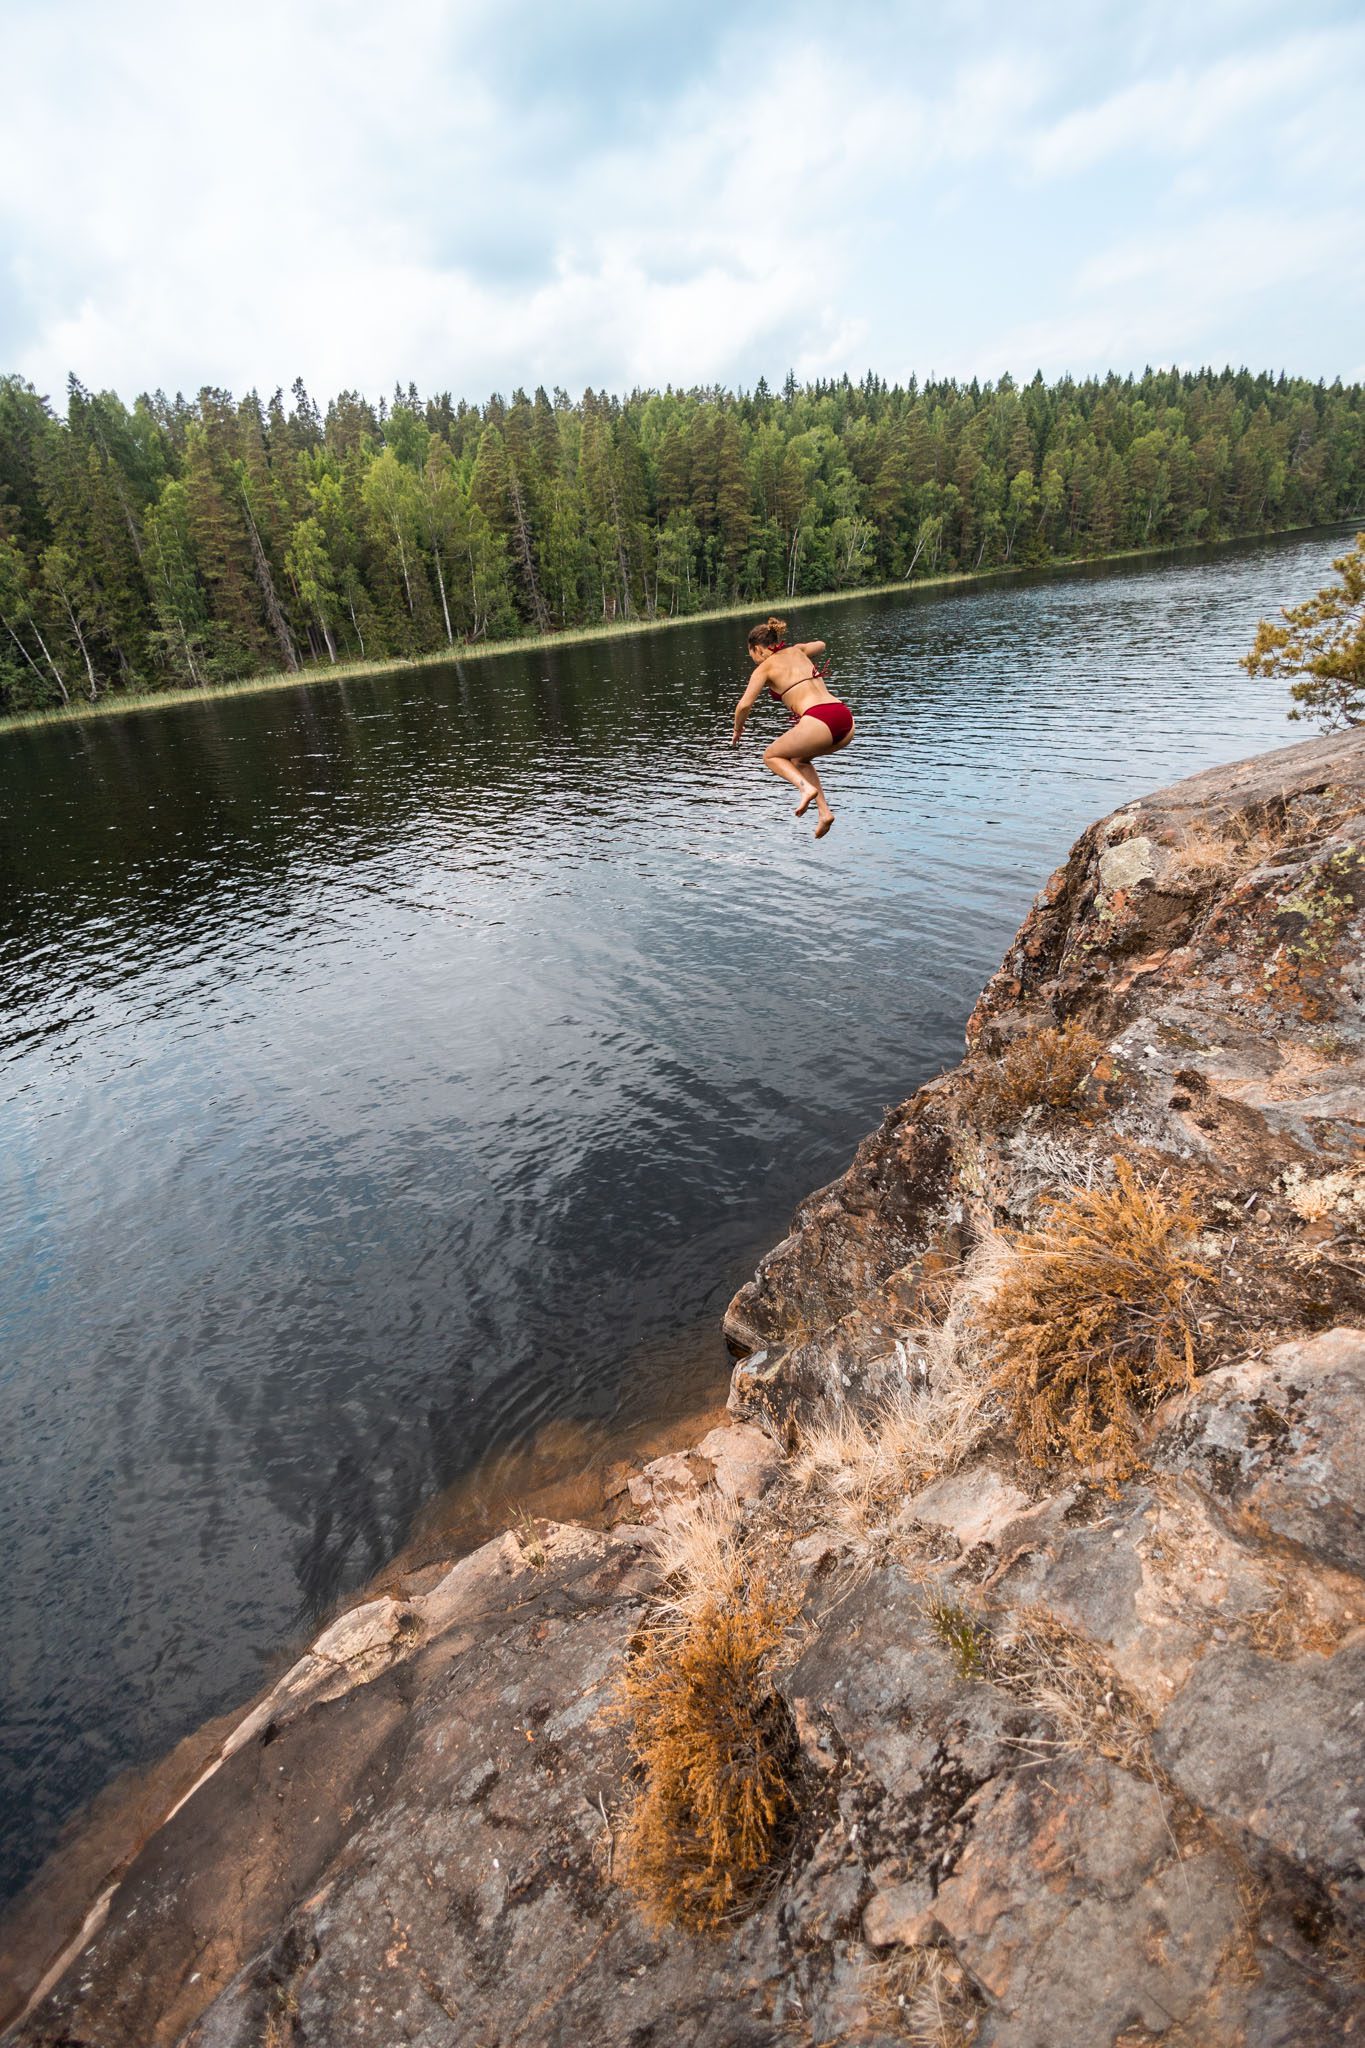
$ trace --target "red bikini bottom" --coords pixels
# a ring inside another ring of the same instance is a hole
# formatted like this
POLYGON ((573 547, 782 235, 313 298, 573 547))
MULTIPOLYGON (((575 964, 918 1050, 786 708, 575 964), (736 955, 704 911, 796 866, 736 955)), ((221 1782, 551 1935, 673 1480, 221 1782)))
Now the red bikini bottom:
POLYGON ((852 732, 854 722, 849 707, 837 700, 830 700, 807 708, 800 716, 817 718, 827 725, 836 746, 852 732))

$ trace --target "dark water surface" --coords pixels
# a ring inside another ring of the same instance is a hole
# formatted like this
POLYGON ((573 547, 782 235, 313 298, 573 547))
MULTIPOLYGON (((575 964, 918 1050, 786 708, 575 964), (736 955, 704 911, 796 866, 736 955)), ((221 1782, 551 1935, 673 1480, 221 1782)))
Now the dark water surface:
POLYGON ((759 763, 763 713, 739 755, 726 742, 744 643, 736 622, 308 691, 267 694, 0 738, 0 1615, 4 1890, 25 1878, 77 1802, 257 1686, 291 1640, 398 1549, 422 1505, 479 1459, 555 1426, 664 1416, 723 1383, 718 1315, 802 1193, 833 1176, 883 1108, 958 1054, 966 1013, 1043 878, 1089 819, 1178 774, 1294 739, 1280 686, 1253 683, 1235 667, 1260 615, 1319 586, 1340 539, 1317 537, 1187 562, 839 606, 792 622, 827 639, 860 736, 827 775, 839 822, 819 847, 759 763))

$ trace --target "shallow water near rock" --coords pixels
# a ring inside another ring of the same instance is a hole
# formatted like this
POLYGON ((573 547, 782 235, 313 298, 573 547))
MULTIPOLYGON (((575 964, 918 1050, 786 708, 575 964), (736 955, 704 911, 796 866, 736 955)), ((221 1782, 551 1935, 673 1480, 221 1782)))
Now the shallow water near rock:
POLYGON ((736 755, 726 737, 744 655, 739 622, 6 736, 0 746, 0 1527, 3 1531, 3 1888, 22 1883, 80 1800, 258 1685, 298 1634, 399 1549, 428 1504, 483 1462, 581 1441, 700 1408, 724 1389, 719 1312, 805 1192, 835 1175, 882 1108, 959 1054, 963 1020, 1041 881, 1089 819, 1168 779, 1294 738, 1281 687, 1252 682, 1235 666, 1260 616, 1323 582, 1339 534, 1114 570, 792 612, 794 629, 827 638, 859 739, 827 772, 839 822, 818 847, 757 758, 775 707, 736 755))

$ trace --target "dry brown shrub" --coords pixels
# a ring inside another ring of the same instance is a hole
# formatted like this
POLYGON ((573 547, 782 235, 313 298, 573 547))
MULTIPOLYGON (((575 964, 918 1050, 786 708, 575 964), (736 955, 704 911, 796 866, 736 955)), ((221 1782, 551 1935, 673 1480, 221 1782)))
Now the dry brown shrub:
POLYGON ((651 1631, 627 1666, 621 1694, 633 1751, 644 1780, 620 1838, 624 1878, 652 1922, 708 1929, 752 1904, 781 1848, 794 1816, 795 1739, 790 1717, 773 1688, 772 1665, 792 1612, 764 1579, 751 1579, 741 1594, 705 1604, 684 1624, 667 1623, 651 1631))
POLYGON ((1142 1416, 1167 1394, 1191 1383, 1196 1369, 1195 1289, 1213 1275, 1190 1254, 1196 1221, 1188 1193, 1174 1203, 1142 1185, 1128 1160, 1119 1159, 1114 1187, 1093 1189, 1045 1205, 1045 1221, 1037 1231, 1006 1233, 1014 1255, 979 1314, 983 1333, 995 1356, 994 1381, 1010 1402, 1017 1440, 1024 1454, 1040 1464, 1062 1451, 1116 1479, 1134 1470, 1142 1416))
POLYGON ((1026 1109, 1041 1103, 1058 1109, 1067 1107, 1104 1048, 1104 1042, 1075 1018, 1060 1027, 1045 1026, 1023 1033, 1011 1042, 1002 1057, 980 1070, 968 1085, 964 1102, 969 1114, 985 1128, 998 1129, 1016 1120, 1026 1109))

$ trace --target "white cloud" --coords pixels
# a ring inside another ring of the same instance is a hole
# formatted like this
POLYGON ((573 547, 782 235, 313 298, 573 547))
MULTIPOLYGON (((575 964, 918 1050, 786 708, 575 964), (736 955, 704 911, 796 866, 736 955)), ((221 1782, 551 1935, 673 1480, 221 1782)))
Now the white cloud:
POLYGON ((1365 39, 1359 31, 1297 35, 1271 48, 1245 56, 1228 57, 1195 71, 1183 69, 1135 82, 1091 106, 1073 110, 1033 137, 1026 152, 1035 171, 1045 177, 1075 176, 1122 152, 1141 151, 1166 157, 1201 151, 1228 128, 1241 128, 1257 146, 1265 145, 1263 128, 1246 126, 1266 114, 1275 115, 1304 95, 1331 85, 1346 66, 1359 74, 1365 54, 1365 39))
POLYGON ((1109 365, 1141 367, 1146 363, 1299 368, 1272 351, 1251 360, 1245 341, 1247 309, 1275 296, 1296 304, 1312 319, 1314 291, 1339 263, 1365 277, 1365 221, 1356 211, 1326 213, 1309 226, 1286 214, 1228 210, 1196 220, 1184 228, 1124 240, 1081 263, 1064 303, 1047 317, 1018 324, 971 353, 971 369, 984 377, 1009 366, 1018 376, 1040 366, 1047 375, 1088 372, 1109 365))
POLYGON ((916 19, 865 6, 833 23, 808 13, 739 12, 676 80, 636 63, 654 95, 646 109, 616 103, 610 47, 584 49, 578 80, 540 76, 519 50, 510 85, 486 59, 497 18, 485 0, 400 0, 384 11, 349 0, 243 0, 231 20, 153 0, 49 0, 6 30, 12 93, 0 142, 0 273, 12 282, 0 318, 5 363, 58 392, 66 370, 119 389, 287 383, 301 371, 320 397, 349 384, 379 394, 400 377, 474 396, 518 384, 749 381, 758 373, 991 368, 1128 366, 1226 344, 1239 359, 1286 360, 1309 338, 1302 367, 1331 374, 1351 349, 1361 301, 1323 227, 1322 151, 1335 148, 1330 230, 1350 249, 1362 181, 1351 156, 1365 44, 1356 29, 1280 34, 1258 24, 1254 41, 1209 63, 1182 47, 1165 0, 1148 6, 1163 64, 1142 65, 1105 99, 1082 91, 1082 72, 1122 77, 1114 19, 1017 50, 998 35, 984 56, 970 8, 930 37, 916 19), (1291 276, 1305 301, 1321 286, 1311 320, 1282 287, 1291 276), (1124 163, 1136 148, 1153 158, 1137 182, 1124 163), (1264 190, 1246 190, 1248 150, 1264 190), (1284 150, 1263 146, 1272 121, 1284 150))
POLYGON ((1196 303, 1202 315, 1210 305, 1225 307, 1247 297, 1329 277, 1334 263, 1354 251, 1365 255, 1365 224, 1358 215, 1327 211, 1310 223, 1277 212, 1221 211, 1194 223, 1183 234, 1157 234, 1119 244, 1082 266, 1077 281, 1079 291, 1097 296, 1136 287, 1149 298, 1156 293, 1167 305, 1196 303))

